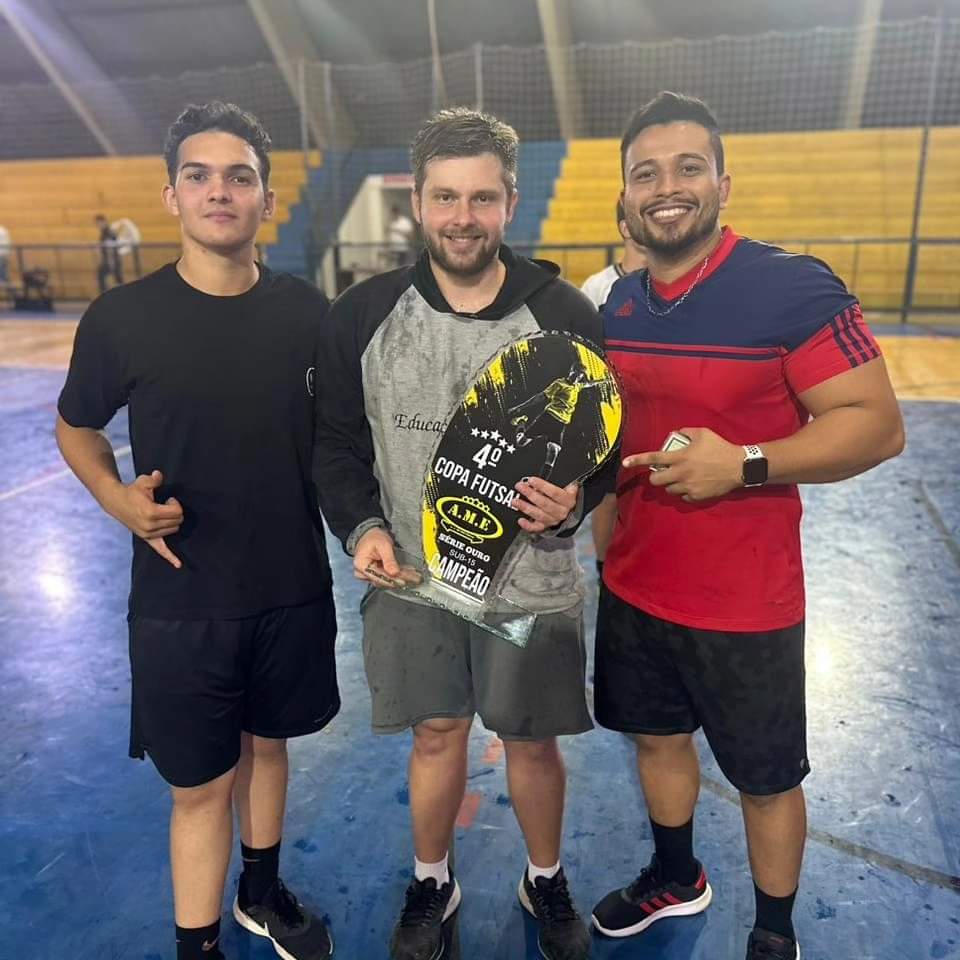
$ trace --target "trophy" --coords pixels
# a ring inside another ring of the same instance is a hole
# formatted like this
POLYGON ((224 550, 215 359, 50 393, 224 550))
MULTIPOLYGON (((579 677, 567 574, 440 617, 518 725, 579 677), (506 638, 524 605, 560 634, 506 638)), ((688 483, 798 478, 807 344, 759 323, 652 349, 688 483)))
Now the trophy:
POLYGON ((587 478, 601 466, 617 445, 622 421, 621 396, 610 368, 597 347, 571 333, 543 332, 512 342, 485 365, 453 412, 427 466, 421 506, 421 556, 402 550, 397 560, 416 569, 422 581, 402 588, 454 613, 519 646, 527 644, 536 616, 504 596, 500 589, 512 558, 531 537, 518 524, 516 482, 535 475, 561 487, 587 478))

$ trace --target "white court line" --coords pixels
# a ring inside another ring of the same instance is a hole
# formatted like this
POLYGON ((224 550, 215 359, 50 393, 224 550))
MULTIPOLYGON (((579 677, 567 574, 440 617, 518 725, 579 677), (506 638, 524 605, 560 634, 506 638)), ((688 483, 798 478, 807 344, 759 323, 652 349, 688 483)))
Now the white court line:
MULTIPOLYGON (((0 502, 7 500, 60 479, 73 473, 68 467, 64 469, 41 477, 22 485, 0 493, 0 502)), ((114 450, 114 456, 119 459, 128 455, 133 451, 129 445, 114 450)))
POLYGON ((38 878, 63 858, 67 854, 64 852, 61 853, 35 874, 34 880, 38 878))

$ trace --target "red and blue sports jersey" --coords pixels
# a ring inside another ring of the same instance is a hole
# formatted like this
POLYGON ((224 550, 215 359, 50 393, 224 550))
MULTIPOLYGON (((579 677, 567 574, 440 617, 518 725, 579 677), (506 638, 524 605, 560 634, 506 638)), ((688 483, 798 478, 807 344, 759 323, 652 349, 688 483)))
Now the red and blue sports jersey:
MULTIPOLYGON (((823 261, 743 238, 727 229, 700 280, 675 311, 659 316, 689 288, 696 271, 668 285, 653 283, 648 306, 644 272, 625 276, 615 284, 603 308, 607 354, 621 380, 626 409, 622 455, 658 450, 670 430, 706 426, 733 444, 761 444, 795 434, 810 418, 798 398, 806 390, 879 356, 878 346, 862 318, 858 302, 823 261)), ((614 594, 656 617, 700 629, 731 631, 767 631, 789 626, 804 619, 804 591, 800 536, 801 503, 795 484, 738 489, 716 500, 689 503, 649 483, 647 469, 621 469, 617 482, 618 520, 605 560, 604 581, 614 594)))

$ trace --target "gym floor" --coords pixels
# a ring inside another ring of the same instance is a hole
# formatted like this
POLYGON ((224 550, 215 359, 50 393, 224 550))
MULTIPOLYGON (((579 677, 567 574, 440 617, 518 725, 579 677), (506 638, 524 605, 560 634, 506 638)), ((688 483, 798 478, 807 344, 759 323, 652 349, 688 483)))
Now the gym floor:
MULTIPOLYGON (((960 658, 957 653, 960 593, 960 340, 957 328, 875 326, 903 405, 909 446, 900 458, 848 483, 804 488, 804 538, 809 600, 807 655, 811 776, 806 780, 810 834, 795 919, 805 960, 921 960, 960 957, 960 658)), ((165 960, 173 955, 167 838, 168 790, 150 764, 126 759, 129 699, 125 612, 129 580, 130 536, 102 512, 60 461, 51 430, 77 317, 0 320, 0 521, 6 546, 0 564, 0 868, 0 957, 165 960)), ((291 785, 281 870, 292 890, 329 917, 340 959, 382 959, 412 866, 406 769, 410 736, 373 737, 360 648, 359 587, 338 544, 331 542, 340 624, 338 651, 343 710, 325 732, 291 743, 291 785)), ((456 836, 457 871, 464 893, 458 932, 463 957, 506 960, 538 957, 535 929, 518 904, 515 889, 526 859, 505 786, 502 744, 476 724, 471 739, 470 777, 456 836)), ((627 740, 597 728, 562 743, 570 773, 563 859, 582 914, 608 890, 630 880, 650 856, 650 833, 627 740)), ((637 939, 595 941, 594 957, 638 960, 741 960, 754 910, 738 801, 702 743, 703 789, 696 822, 697 849, 716 893, 706 915, 661 921, 637 939)), ((267 960, 273 950, 224 919, 223 948, 230 959, 267 960)), ((578 537, 588 588, 587 622, 590 647, 597 594, 589 534, 578 537)), ((127 478, 132 474, 124 411, 107 429, 127 478)))

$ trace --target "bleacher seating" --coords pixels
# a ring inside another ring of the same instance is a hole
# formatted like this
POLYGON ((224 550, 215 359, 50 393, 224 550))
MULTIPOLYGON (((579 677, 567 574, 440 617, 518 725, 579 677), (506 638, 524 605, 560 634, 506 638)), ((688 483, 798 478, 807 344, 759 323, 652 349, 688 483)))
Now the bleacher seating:
MULTIPOLYGON (((902 302, 909 249, 904 241, 911 233, 921 140, 920 129, 880 129, 870 130, 728 135, 724 138, 727 167, 733 178, 730 204, 721 217, 741 234, 815 255, 827 261, 871 309, 890 308, 902 302), (883 243, 842 244, 842 238, 877 239, 883 243)), ((572 140, 540 235, 543 244, 619 244, 612 210, 621 187, 618 140, 572 140)), ((960 236, 960 127, 936 128, 931 133, 920 228, 923 239, 960 236)), ((960 274, 955 267, 957 247, 921 245, 915 305, 927 307, 960 306, 960 274)), ((562 258, 568 278, 577 283, 607 263, 604 250, 569 252, 562 258)))
MULTIPOLYGON (((827 261, 871 309, 896 308, 903 296, 919 164, 921 130, 899 129, 726 135, 727 168, 733 176, 732 199, 722 218, 741 234, 815 255, 827 261)), ((25 266, 49 268, 57 297, 88 298, 96 293, 97 233, 93 217, 102 211, 111 221, 128 216, 141 231, 140 268, 144 273, 169 260, 179 239, 179 223, 165 213, 158 197, 166 176, 160 158, 149 156, 0 162, 0 223, 9 230, 14 244, 50 245, 26 253, 25 266)), ((577 140, 564 143, 526 144, 523 160, 549 153, 549 172, 544 176, 528 162, 521 166, 526 219, 519 215, 508 236, 515 244, 537 238, 537 214, 547 209, 539 231, 540 244, 594 244, 595 250, 544 250, 542 256, 559 261, 566 277, 576 284, 607 263, 607 249, 620 246, 612 211, 621 186, 617 139, 577 140), (552 172, 560 167, 546 208, 552 172)), ((321 207, 329 206, 319 154, 309 155, 310 177, 299 150, 273 153, 271 185, 278 195, 277 215, 257 237, 279 268, 303 273, 303 236, 309 227, 302 198, 304 189, 323 193, 321 207)), ((925 239, 960 236, 960 126, 931 130, 919 233, 925 239)), ((960 272, 955 269, 957 245, 920 246, 915 305, 932 308, 960 306, 960 272)), ((354 151, 341 163, 339 192, 344 206, 365 174, 385 168, 373 151, 354 151)), ((389 151, 390 171, 407 162, 404 149, 389 151)), ((329 231, 339 220, 340 210, 325 218, 329 231)))
MULTIPOLYGON (((48 245, 48 249, 24 251, 24 266, 49 268, 56 297, 82 300, 95 295, 98 233, 93 217, 102 212, 111 222, 127 217, 138 226, 143 246, 138 252, 142 273, 170 260, 180 239, 179 222, 164 211, 159 195, 167 177, 162 161, 156 156, 144 157, 112 157, 0 162, 0 223, 9 230, 14 245, 48 245), (151 249, 150 244, 169 245, 161 249, 151 249), (70 244, 87 245, 71 249, 70 244)), ((271 154, 271 187, 277 195, 276 216, 262 227, 257 240, 263 247, 277 243, 278 227, 289 219, 291 205, 298 203, 306 175, 302 151, 279 151, 271 154)), ((133 277, 132 260, 125 258, 125 276, 133 277)), ((311 154, 310 163, 319 163, 319 156, 311 154)))

